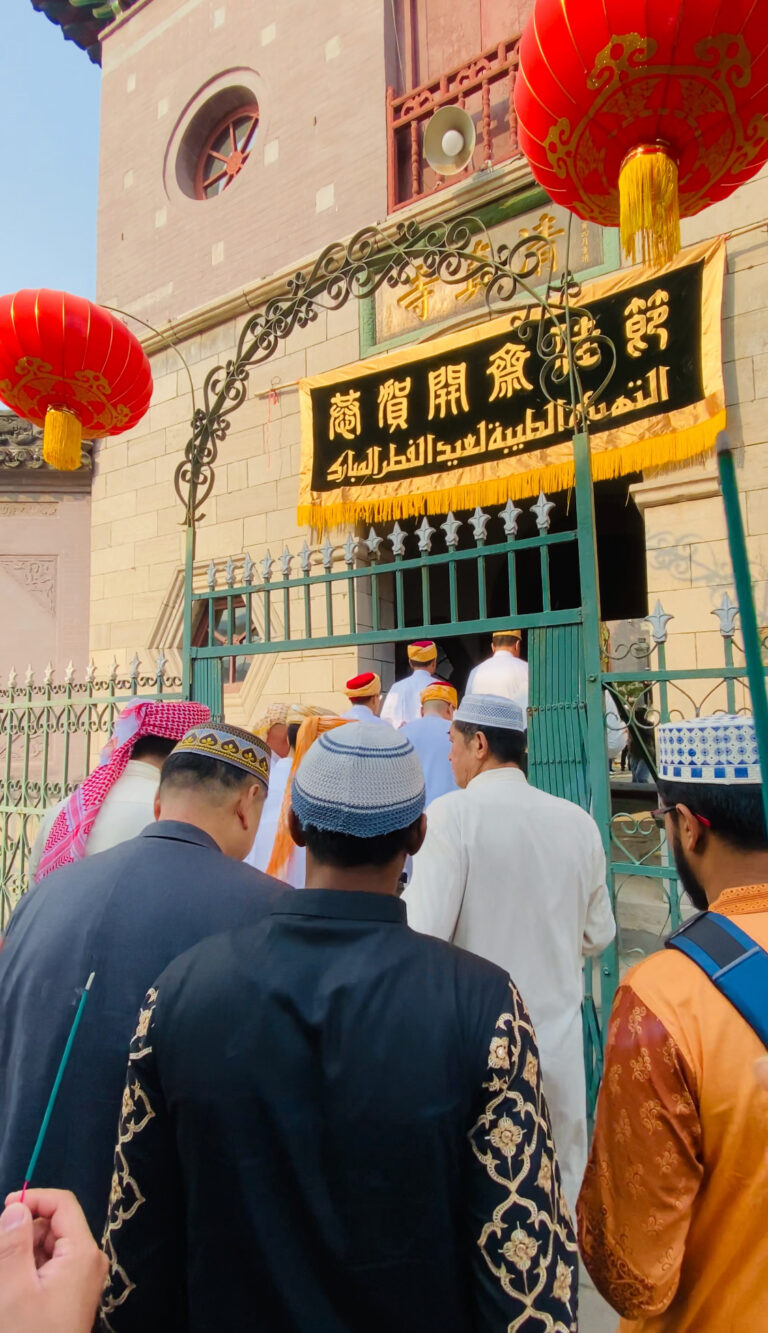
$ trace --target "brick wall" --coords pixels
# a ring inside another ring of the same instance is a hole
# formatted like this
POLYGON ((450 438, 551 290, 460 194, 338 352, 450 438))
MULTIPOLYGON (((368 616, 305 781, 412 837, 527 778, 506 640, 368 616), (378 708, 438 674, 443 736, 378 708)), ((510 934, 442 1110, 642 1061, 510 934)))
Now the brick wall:
POLYGON ((156 325, 264 277, 386 214, 385 74, 382 0, 325 0, 319 5, 300 0, 154 0, 130 11, 104 39, 101 119, 98 294, 101 301, 124 308, 156 325), (251 157, 233 184, 217 198, 197 202, 178 188, 175 170, 177 139, 199 100, 227 85, 253 87, 262 114, 251 157))
MULTIPOLYGON (((669 664, 684 668, 722 662, 722 644, 713 610, 726 590, 733 597, 733 582, 722 503, 714 458, 703 466, 691 467, 647 481, 634 489, 635 498, 645 513, 649 599, 652 606, 658 598, 675 619, 670 625, 669 664)), ((727 410, 727 431, 738 447, 738 482, 742 497, 759 624, 768 628, 768 220, 763 226, 728 239, 723 299, 723 365, 727 410)), ((764 170, 731 198, 683 223, 683 244, 688 244, 768 219, 768 172, 764 170)))

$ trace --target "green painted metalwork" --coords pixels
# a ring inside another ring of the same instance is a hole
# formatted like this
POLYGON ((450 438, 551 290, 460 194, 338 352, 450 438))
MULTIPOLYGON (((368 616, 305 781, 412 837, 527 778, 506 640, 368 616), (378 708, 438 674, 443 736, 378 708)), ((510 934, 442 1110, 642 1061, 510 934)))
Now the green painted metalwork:
MULTIPOLYGON (((548 551, 551 547, 576 544, 578 534, 539 532, 536 536, 485 545, 478 542, 472 548, 434 553, 425 549, 409 559, 403 555, 407 536, 399 530, 382 539, 372 530, 367 542, 349 537, 344 547, 327 544, 319 550, 302 552, 302 574, 292 577, 291 557, 283 559, 284 578, 271 580, 273 562, 269 556, 262 563, 263 580, 255 585, 244 581, 227 589, 227 596, 244 601, 252 609, 248 641, 236 642, 230 630, 216 643, 209 632, 222 591, 213 580, 207 590, 192 593, 190 621, 205 619, 209 627, 208 643, 190 647, 195 698, 201 698, 196 681, 203 664, 236 656, 248 657, 268 653, 370 645, 412 639, 416 633, 429 638, 488 632, 515 626, 528 629, 579 624, 582 615, 579 608, 516 613, 517 559, 529 551, 548 551), (476 574, 478 615, 458 620, 457 571, 464 566, 476 574), (498 615, 487 615, 486 566, 495 559, 507 576, 498 615), (434 577, 446 567, 449 575, 449 618, 439 620, 432 615, 434 577), (418 575, 417 611, 412 604, 407 621, 403 578, 418 575), (334 568, 350 550, 349 542, 356 552, 357 566, 345 560, 345 568, 334 568), (302 618, 286 617, 286 607, 300 607, 302 618)), ((538 600, 543 608, 550 602, 549 564, 543 560, 538 600)))
POLYGON ((53 668, 47 668, 42 683, 38 684, 29 669, 21 686, 12 670, 6 687, 0 690, 0 739, 3 779, 0 788, 0 932, 6 927, 11 910, 28 885, 28 858, 42 811, 66 797, 97 763, 100 751, 111 732, 116 714, 132 697, 176 699, 181 698, 181 679, 167 674, 167 660, 161 654, 153 675, 142 672, 138 659, 134 659, 126 676, 119 676, 116 663, 104 677, 98 677, 94 666, 89 667, 83 681, 76 680, 73 666, 68 667, 63 683, 55 683, 53 668))
MULTIPOLYGON (((668 624, 672 619, 658 602, 648 619, 651 635, 628 646, 624 655, 635 660, 634 670, 601 671, 601 682, 620 700, 641 684, 647 688, 636 693, 626 710, 630 729, 645 756, 652 775, 655 779, 655 751, 653 736, 657 724, 679 717, 689 717, 717 711, 746 712, 753 710, 755 693, 750 687, 743 647, 736 639, 736 625, 739 609, 727 592, 713 612, 718 621, 723 652, 723 664, 700 668, 668 669, 666 651, 668 624), (638 715, 638 705, 650 704, 641 721, 638 715)), ((635 889, 652 899, 654 889, 658 890, 661 910, 655 937, 637 942, 620 940, 620 953, 626 961, 645 952, 648 947, 658 947, 664 933, 680 924, 687 909, 681 898, 673 857, 666 843, 663 826, 654 823, 649 812, 657 803, 655 788, 649 784, 646 798, 634 797, 634 809, 615 810, 610 820, 609 867, 613 878, 617 914, 620 924, 625 913, 625 894, 635 889)), ((761 693, 767 667, 760 665, 761 693)))
POLYGON ((221 716, 223 712, 223 689, 221 671, 218 663, 215 659, 203 658, 195 663, 193 697, 197 702, 208 706, 213 716, 221 716))
MULTIPOLYGON (((768 699, 766 695, 762 648, 755 609, 752 583, 732 451, 727 435, 720 433, 717 443, 717 457, 721 487, 725 508, 729 545, 739 608, 758 749, 764 779, 768 778, 768 699)), ((768 825, 768 780, 763 780, 762 791, 765 818, 768 825)))
POLYGON ((588 811, 591 804, 591 788, 587 750, 586 698, 582 630, 579 624, 536 628, 528 634, 528 648, 530 710, 529 715, 529 776, 534 785, 553 794, 575 802, 588 811))

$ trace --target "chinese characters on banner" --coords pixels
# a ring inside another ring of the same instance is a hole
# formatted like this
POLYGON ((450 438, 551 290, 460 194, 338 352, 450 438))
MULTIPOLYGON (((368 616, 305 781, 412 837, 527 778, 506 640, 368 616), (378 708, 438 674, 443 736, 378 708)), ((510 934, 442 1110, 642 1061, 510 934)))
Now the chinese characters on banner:
MULTIPOLYGON (((568 382, 568 350, 561 329, 544 314, 552 355, 548 366, 538 352, 536 332, 523 339, 520 326, 530 315, 517 309, 487 324, 423 345, 399 350, 301 382, 302 444, 299 521, 320 528, 361 518, 372 519, 472 507, 571 485, 573 475, 572 446, 574 415, 569 401, 553 402, 541 385, 551 383, 552 367, 568 382)), ((725 420, 719 333, 724 246, 719 242, 692 248, 657 276, 635 269, 610 276, 585 289, 573 322, 572 353, 586 396, 602 382, 611 359, 601 339, 608 338, 616 350, 616 369, 606 391, 587 411, 595 478, 614 476, 696 456, 711 447, 725 420)))

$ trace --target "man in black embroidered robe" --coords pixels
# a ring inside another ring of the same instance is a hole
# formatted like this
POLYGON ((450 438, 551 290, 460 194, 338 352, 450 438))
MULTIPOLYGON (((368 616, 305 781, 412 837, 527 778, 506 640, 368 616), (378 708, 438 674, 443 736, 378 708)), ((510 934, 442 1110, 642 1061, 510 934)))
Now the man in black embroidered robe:
POLYGON ((95 975, 32 1183, 71 1190, 77 1195, 95 1235, 101 1237, 107 1213, 116 1127, 119 1119, 126 1060, 139 1004, 153 978, 177 955, 215 932, 257 924, 285 887, 241 862, 252 845, 268 783, 269 753, 265 744, 247 732, 208 725, 187 735, 164 763, 156 809, 159 819, 136 838, 51 873, 24 897, 13 915, 0 956, 0 1199, 21 1186, 82 988, 92 970, 95 975), (198 738, 206 742, 201 753, 191 748, 198 738))
POLYGON ((396 890, 406 855, 417 852, 425 832, 423 777, 413 750, 404 734, 360 723, 327 732, 309 749, 292 790, 292 834, 307 851, 307 888, 282 899, 262 925, 207 941, 174 962, 149 992, 131 1050, 105 1243, 111 1269, 100 1318, 109 1333, 344 1333, 573 1333, 577 1326, 577 1248, 562 1192, 530 1019, 510 978, 493 964, 409 929, 396 890))

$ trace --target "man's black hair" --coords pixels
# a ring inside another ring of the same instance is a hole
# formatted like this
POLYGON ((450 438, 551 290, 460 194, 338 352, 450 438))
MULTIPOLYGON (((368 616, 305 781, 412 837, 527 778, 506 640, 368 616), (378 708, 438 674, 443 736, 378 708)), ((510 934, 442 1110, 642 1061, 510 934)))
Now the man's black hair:
POLYGON ((307 823, 303 828, 307 848, 318 863, 345 869, 369 865, 382 866, 393 860, 398 854, 408 850, 409 838, 414 825, 385 834, 369 838, 363 838, 320 829, 307 823))
POLYGON ((500 763, 507 764, 513 763, 525 770, 525 760, 527 744, 527 733, 512 729, 483 726, 454 719, 452 726, 468 740, 478 732, 482 732, 486 738, 491 755, 500 763))
POLYGON ((492 634, 492 645, 499 647, 510 647, 515 646, 521 643, 521 636, 519 632, 509 631, 499 631, 492 634))
POLYGON ((768 842, 760 784, 716 784, 671 782, 659 779, 658 790, 661 802, 668 806, 684 805, 708 821, 713 832, 736 850, 751 851, 768 851, 768 842))
POLYGON ((287 729, 289 746, 291 750, 295 749, 298 732, 302 723, 299 722, 289 723, 287 729))
POLYGON ((187 751, 176 751, 165 760, 161 772, 160 785, 161 791, 170 787, 177 790, 190 789, 203 786, 217 786, 228 793, 246 784, 253 784, 255 780, 253 776, 244 770, 216 758, 187 751))
POLYGON ((177 743, 174 739, 152 735, 148 735, 138 739, 132 750, 131 758, 137 760, 154 759, 164 761, 173 751, 177 743))

